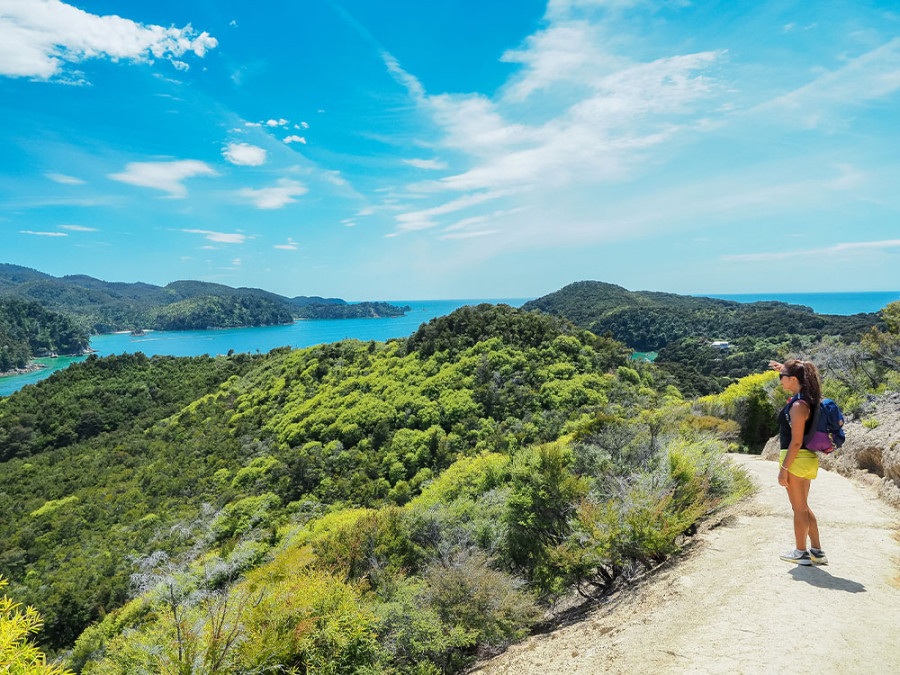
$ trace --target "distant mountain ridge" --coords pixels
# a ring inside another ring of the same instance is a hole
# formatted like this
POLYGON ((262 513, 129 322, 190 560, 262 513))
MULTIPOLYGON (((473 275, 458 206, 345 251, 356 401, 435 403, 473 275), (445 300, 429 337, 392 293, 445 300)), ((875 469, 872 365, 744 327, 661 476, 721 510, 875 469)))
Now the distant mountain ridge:
POLYGON ((107 282, 87 275, 70 275, 55 277, 33 269, 10 264, 0 264, 0 297, 11 297, 37 302, 46 308, 72 317, 85 329, 95 333, 103 333, 140 328, 178 330, 290 324, 295 317, 310 318, 347 318, 401 316, 405 309, 384 303, 360 303, 352 305, 339 298, 324 298, 317 296, 298 296, 290 298, 261 289, 243 287, 233 288, 222 284, 189 280, 174 281, 162 287, 146 283, 107 282))

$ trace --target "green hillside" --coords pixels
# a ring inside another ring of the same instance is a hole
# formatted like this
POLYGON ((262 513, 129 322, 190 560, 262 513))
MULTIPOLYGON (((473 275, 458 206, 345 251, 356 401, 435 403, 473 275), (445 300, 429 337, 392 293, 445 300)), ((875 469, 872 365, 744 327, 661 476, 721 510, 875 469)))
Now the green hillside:
POLYGON ((291 323, 294 318, 362 318, 403 315, 405 309, 386 303, 360 303, 351 305, 340 299, 300 296, 289 298, 260 289, 240 287, 234 288, 225 285, 198 281, 176 281, 162 287, 144 283, 107 282, 85 275, 72 275, 56 278, 31 269, 7 264, 0 264, 0 296, 36 302, 48 309, 68 316, 84 330, 94 333, 102 333, 139 328, 165 330, 199 330, 210 328, 275 325, 291 323))
POLYGON ((551 600, 574 586, 593 597, 677 549, 678 536, 706 511, 745 488, 717 458, 733 428, 699 432, 675 389, 658 390, 651 368, 631 369, 620 344, 577 329, 565 320, 500 306, 467 307, 423 326, 412 338, 384 343, 351 341, 255 357, 177 358, 132 356, 91 358, 0 401, 0 573, 11 580, 10 594, 36 606, 47 621, 40 640, 52 651, 76 646, 72 664, 86 672, 158 672, 178 662, 178 639, 207 650, 204 611, 240 624, 248 639, 224 654, 230 670, 331 662, 347 666, 339 672, 435 672, 459 669, 480 645, 496 645, 523 635, 551 600), (663 410, 674 426, 660 435, 657 419, 663 410))
MULTIPOLYGON (((720 393, 689 402, 671 383, 671 374, 653 364, 629 362, 624 344, 579 329, 564 318, 484 304, 424 323, 412 337, 385 343, 350 341, 254 356, 181 358, 134 355, 89 359, 0 401, 0 577, 10 580, 8 596, 34 605, 46 620, 39 643, 80 673, 220 672, 448 673, 462 670, 480 653, 506 645, 574 601, 592 603, 673 555, 704 516, 747 493, 750 484, 723 456, 725 449, 758 449, 773 434, 777 410, 785 397, 772 370, 745 377, 720 393)), ((823 389, 850 414, 862 414, 870 395, 900 390, 900 302, 882 311, 885 329, 873 329, 856 343, 821 342, 812 356, 826 374, 837 359, 843 364, 823 389)))
POLYGON ((858 314, 850 316, 816 314, 808 307, 772 301, 748 303, 648 291, 629 291, 621 287, 597 281, 581 281, 525 304, 523 308, 564 317, 597 334, 608 334, 639 352, 658 351, 657 363, 668 371, 683 392, 695 395, 719 391, 730 382, 764 368, 769 359, 809 348, 828 335, 849 342, 858 341, 862 335, 881 323, 877 314, 858 314))

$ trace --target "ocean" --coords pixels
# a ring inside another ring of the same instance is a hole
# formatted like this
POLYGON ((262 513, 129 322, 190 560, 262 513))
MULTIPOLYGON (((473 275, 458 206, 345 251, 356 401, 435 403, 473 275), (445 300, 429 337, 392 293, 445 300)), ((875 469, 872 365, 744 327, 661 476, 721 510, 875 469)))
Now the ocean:
MULTIPOLYGON (((518 307, 525 303, 528 298, 510 299, 405 301, 390 301, 398 305, 409 305, 412 310, 402 317, 378 319, 312 320, 298 321, 291 325, 254 328, 227 329, 207 331, 150 332, 140 338, 122 334, 93 336, 90 346, 101 356, 142 351, 149 356, 158 355, 188 356, 225 354, 229 351, 264 353, 281 346, 300 348, 349 338, 380 341, 410 335, 423 323, 435 317, 445 315, 462 306, 482 303, 503 303, 518 307)), ((706 296, 742 302, 773 300, 808 306, 818 313, 847 315, 863 312, 876 312, 889 303, 900 299, 900 292, 856 292, 850 293, 732 294, 710 294, 706 296)), ((0 378, 0 396, 6 396, 26 385, 35 383, 85 357, 39 360, 48 367, 36 372, 0 378)))
POLYGON ((798 293, 776 294, 718 294, 705 296, 741 302, 753 302, 769 300, 775 300, 792 304, 808 306, 820 314, 829 314, 846 315, 876 312, 883 308, 889 303, 900 300, 900 292, 848 292, 846 293, 798 293))

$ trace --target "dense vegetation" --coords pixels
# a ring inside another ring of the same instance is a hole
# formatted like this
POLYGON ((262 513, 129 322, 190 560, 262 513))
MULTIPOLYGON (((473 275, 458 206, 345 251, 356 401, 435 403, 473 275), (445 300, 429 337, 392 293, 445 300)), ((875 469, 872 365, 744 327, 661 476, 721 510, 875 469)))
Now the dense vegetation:
POLYGON ((146 328, 164 330, 179 330, 289 324, 294 317, 313 318, 361 318, 373 316, 398 316, 404 314, 404 309, 385 303, 365 303, 350 305, 339 299, 301 296, 290 298, 255 288, 233 288, 224 285, 197 281, 176 281, 163 287, 142 283, 123 283, 107 282, 83 275, 73 275, 57 278, 31 269, 0 263, 0 296, 27 300, 72 318, 84 331, 99 333, 146 328))
MULTIPOLYGON (((746 480, 721 456, 726 448, 758 449, 773 432, 775 413, 786 397, 772 371, 743 378, 718 394, 687 402, 664 370, 651 364, 628 364, 623 344, 584 331, 555 316, 484 305, 467 307, 424 325, 410 338, 386 343, 347 341, 300 350, 278 349, 267 355, 188 359, 130 356, 89 359, 0 401, 0 448, 9 448, 0 467, 0 573, 11 580, 10 595, 34 604, 47 620, 40 639, 49 650, 71 649, 67 665, 83 673, 205 672, 412 673, 456 672, 481 649, 498 648, 522 636, 566 595, 596 599, 673 554, 701 517, 749 490, 746 480)), ((825 388, 850 414, 864 414, 870 395, 900 388, 900 302, 883 310, 883 323, 852 344, 826 338, 801 355, 814 358, 826 376, 825 388)))
POLYGON ((577 329, 566 321, 503 307, 466 307, 422 327, 412 338, 384 343, 350 341, 257 357, 184 359, 132 356, 89 359, 0 402, 0 447, 8 448, 0 477, 0 571, 12 581, 12 591, 45 614, 44 644, 55 649, 70 647, 88 625, 101 620, 78 639, 71 664, 85 672, 154 672, 174 668, 186 658, 209 659, 206 672, 301 667, 317 672, 434 672, 455 670, 468 661, 478 645, 499 645, 521 636, 553 599, 573 588, 590 598, 676 551, 680 535, 708 510, 746 488, 719 457, 725 442, 737 434, 727 423, 698 425, 674 388, 658 388, 651 368, 629 369, 621 344, 577 329))
POLYGON ((269 299, 251 296, 241 297, 198 296, 170 304, 149 313, 150 326, 162 330, 201 330, 209 328, 221 328, 286 324, 291 323, 293 319, 291 310, 283 304, 269 299))
POLYGON ((65 316, 46 310, 39 303, 0 298, 0 373, 19 368, 24 368, 32 357, 47 355, 53 353, 71 355, 81 354, 89 345, 88 336, 65 316))
MULTIPOLYGON (((45 655, 33 644, 32 638, 42 627, 42 618, 32 607, 26 607, 3 594, 0 598, 0 667, 6 673, 29 675, 67 675, 69 671, 47 664, 45 655)), ((6 580, 0 575, 0 592, 9 584, 6 580)))
POLYGON ((668 371, 684 394, 695 395, 718 391, 736 379, 760 370, 775 353, 806 350, 826 336, 837 337, 847 343, 858 342, 861 336, 879 323, 877 314, 858 314, 851 316, 817 314, 807 307, 772 301, 744 303, 718 299, 645 291, 633 292, 611 284, 592 281, 581 281, 525 304, 522 309, 539 309, 544 312, 564 317, 597 334, 608 334, 638 351, 659 351, 657 363, 668 371), (728 347, 713 346, 715 341, 728 341, 728 347))

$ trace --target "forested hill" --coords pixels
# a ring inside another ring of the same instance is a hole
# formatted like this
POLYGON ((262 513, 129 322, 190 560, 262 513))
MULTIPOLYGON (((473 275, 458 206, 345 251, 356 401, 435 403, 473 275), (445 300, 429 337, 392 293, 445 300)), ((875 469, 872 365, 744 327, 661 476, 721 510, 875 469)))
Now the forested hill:
POLYGON ((25 367, 31 358, 53 354, 66 355, 81 355, 89 344, 89 339, 85 331, 77 327, 71 319, 45 309, 38 303, 0 297, 0 373, 25 367))
POLYGON ((404 309, 385 303, 365 303, 362 307, 351 305, 340 299, 302 296, 290 298, 256 288, 233 288, 225 285, 198 281, 175 281, 161 288, 152 284, 108 282, 84 275, 54 277, 35 270, 14 265, 0 264, 0 297, 11 297, 37 302, 46 308, 69 316, 88 332, 99 333, 146 328, 165 330, 178 330, 273 325, 289 323, 296 317, 311 318, 355 318, 373 316, 400 316, 404 309))
POLYGON ((608 333, 638 352, 659 352, 657 363, 671 371, 685 393, 702 394, 720 390, 734 379, 762 370, 770 359, 791 350, 796 352, 828 337, 847 342, 859 341, 860 336, 881 323, 878 314, 863 313, 850 316, 817 314, 811 308, 774 301, 743 303, 720 299, 644 291, 631 291, 616 285, 595 281, 580 281, 525 304, 522 309, 539 311, 564 317, 581 327, 598 334, 608 333))
POLYGON ((702 433, 688 420, 679 393, 647 369, 628 368, 622 344, 579 330, 566 321, 505 306, 466 307, 423 326, 413 338, 384 343, 349 341, 298 350, 280 349, 265 355, 183 359, 132 355, 88 359, 0 402, 0 574, 10 580, 9 595, 35 605, 46 620, 40 639, 48 649, 72 649, 71 665, 85 672, 182 672, 184 654, 195 654, 205 667, 222 658, 222 672, 285 672, 320 662, 336 672, 423 673, 454 672, 470 661, 479 645, 498 645, 519 637, 574 583, 590 598, 675 550, 677 537, 709 508, 741 491, 739 478, 717 459, 725 444, 709 435, 718 427, 732 434, 729 424, 704 421, 702 433), (673 446, 655 431, 661 409, 671 410, 673 446), (240 636, 235 642, 217 640, 220 626, 235 626, 240 636))

